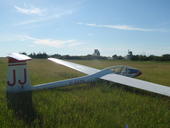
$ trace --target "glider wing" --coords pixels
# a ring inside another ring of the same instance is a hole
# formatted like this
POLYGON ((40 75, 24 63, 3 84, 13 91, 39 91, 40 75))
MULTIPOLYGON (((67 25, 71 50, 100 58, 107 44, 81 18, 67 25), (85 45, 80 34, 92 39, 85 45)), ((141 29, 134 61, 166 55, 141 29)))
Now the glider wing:
POLYGON ((99 72, 101 70, 95 69, 97 68, 93 68, 83 65, 77 64, 70 62, 58 59, 54 58, 49 58, 47 59, 54 62, 65 66, 76 70, 89 75, 99 72))

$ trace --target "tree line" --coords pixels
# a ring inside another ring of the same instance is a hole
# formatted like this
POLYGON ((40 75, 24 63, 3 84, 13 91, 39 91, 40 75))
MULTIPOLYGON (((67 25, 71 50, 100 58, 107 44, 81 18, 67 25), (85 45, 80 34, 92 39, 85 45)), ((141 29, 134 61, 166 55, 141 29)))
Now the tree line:
MULTIPOLYGON (((165 54, 161 56, 152 55, 148 56, 144 55, 133 55, 127 60, 138 61, 170 61, 170 54, 165 54)), ((115 60, 119 60, 126 59, 126 57, 119 56, 115 55, 114 55, 111 57, 115 60)))
POLYGON ((65 59, 80 60, 87 60, 98 59, 107 60, 107 57, 103 56, 95 56, 91 55, 81 56, 77 56, 63 55, 58 54, 48 55, 47 53, 43 52, 44 53, 38 52, 40 53, 34 53, 28 54, 24 52, 21 54, 24 54, 30 56, 32 58, 45 59, 51 57, 61 59, 65 59))
POLYGON ((133 55, 131 59, 132 60, 146 61, 170 61, 170 54, 165 54, 161 56, 149 55, 151 56, 139 55, 133 55))
MULTIPOLYGON (((127 58, 125 57, 116 55, 116 54, 111 57, 101 56, 95 56, 91 55, 79 56, 63 55, 58 54, 48 55, 47 53, 43 52, 44 53, 38 52, 40 53, 34 53, 28 54, 24 52, 21 54, 24 54, 30 56, 32 58, 36 58, 43 59, 51 57, 55 58, 64 59, 80 60, 91 60, 95 59, 104 60, 124 60, 127 58)), ((128 60, 137 61, 170 61, 170 54, 165 54, 161 56, 152 55, 148 56, 144 55, 132 55, 130 59, 128 60)))

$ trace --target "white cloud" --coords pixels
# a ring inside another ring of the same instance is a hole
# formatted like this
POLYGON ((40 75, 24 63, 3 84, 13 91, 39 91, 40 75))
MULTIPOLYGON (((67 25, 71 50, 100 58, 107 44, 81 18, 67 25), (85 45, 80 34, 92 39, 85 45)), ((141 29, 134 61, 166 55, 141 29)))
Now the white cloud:
POLYGON ((33 7, 29 8, 25 8, 19 7, 15 5, 14 8, 20 13, 28 15, 42 15, 43 14, 45 10, 43 9, 33 7))
POLYGON ((53 47, 59 48, 66 47, 73 47, 83 44, 76 40, 63 40, 49 39, 41 39, 29 36, 24 36, 22 37, 26 40, 30 40, 33 41, 34 44, 43 45, 53 47))
POLYGON ((21 41, 25 41, 24 40, 23 36, 12 34, 7 35, 5 34, 1 34, 0 37, 0 42, 6 42, 19 41, 17 40, 21 41))
POLYGON ((35 23, 44 22, 42 21, 47 21, 59 18, 63 16, 72 14, 74 12, 72 10, 69 10, 56 14, 48 16, 40 17, 39 17, 35 19, 31 19, 29 20, 23 21, 15 25, 25 25, 35 23))
POLYGON ((161 31, 157 29, 154 29, 140 28, 127 25, 101 25, 95 24, 83 23, 79 22, 76 24, 83 25, 93 27, 104 28, 117 29, 122 30, 137 31, 143 31, 147 32, 152 31, 161 31))

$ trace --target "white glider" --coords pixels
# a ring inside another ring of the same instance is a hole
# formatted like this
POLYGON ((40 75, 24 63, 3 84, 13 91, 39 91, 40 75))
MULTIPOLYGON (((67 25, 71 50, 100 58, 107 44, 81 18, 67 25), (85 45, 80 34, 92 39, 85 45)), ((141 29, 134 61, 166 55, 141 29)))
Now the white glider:
MULTIPOLYGON (((156 84, 154 83, 141 80, 128 77, 127 78, 128 74, 123 76, 122 74, 118 74, 112 73, 113 74, 108 74, 101 77, 99 78, 101 79, 117 83, 124 85, 131 86, 129 87, 134 87, 140 89, 141 89, 152 92, 163 95, 168 96, 170 96, 170 87, 161 85, 160 84, 156 84)), ((79 71, 86 74, 93 74, 99 72, 100 70, 86 66, 69 62, 63 60, 52 58, 50 58, 48 59, 54 62, 68 67, 79 71)), ((139 72, 139 76, 140 74, 142 72, 139 72)), ((132 69, 132 70, 134 69, 130 68, 128 69, 132 69)), ((124 72, 127 73, 129 72, 124 72)))
POLYGON ((49 58, 47 59, 54 62, 68 67, 79 71, 83 73, 87 74, 87 76, 79 77, 61 81, 58 81, 32 86, 28 76, 27 66, 26 65, 26 61, 31 60, 31 58, 25 55, 16 53, 13 53, 8 56, 8 61, 9 65, 7 83, 7 92, 16 92, 31 91, 45 89, 53 88, 58 87, 72 85, 70 84, 83 83, 93 81, 98 79, 98 78, 109 81, 136 88, 141 89, 159 94, 167 96, 170 96, 170 87, 157 84, 136 79, 129 77, 135 77, 140 75, 141 73, 140 71, 134 68, 127 66, 114 66, 101 70, 86 66, 69 62, 62 60, 53 58, 49 58))

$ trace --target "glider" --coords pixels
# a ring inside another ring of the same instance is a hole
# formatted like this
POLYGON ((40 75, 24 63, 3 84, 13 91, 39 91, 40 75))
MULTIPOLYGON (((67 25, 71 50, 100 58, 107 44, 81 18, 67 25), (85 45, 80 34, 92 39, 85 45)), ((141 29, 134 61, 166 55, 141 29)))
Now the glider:
POLYGON ((8 56, 8 66, 7 87, 7 92, 12 93, 22 92, 27 91, 34 91, 44 89, 54 88, 58 87, 67 86, 72 84, 83 83, 94 81, 98 79, 106 80, 111 82, 118 83, 123 85, 132 87, 148 91, 166 96, 170 96, 170 87, 145 81, 132 78, 141 75, 141 71, 135 68, 127 66, 119 65, 121 66, 114 66, 106 68, 102 70, 78 64, 77 64, 59 59, 53 58, 48 58, 50 61, 63 65, 81 72, 87 74, 86 76, 69 79, 60 81, 58 81, 32 86, 28 75, 27 65, 27 61, 31 60, 31 58, 25 55, 17 53, 13 53, 8 56))

